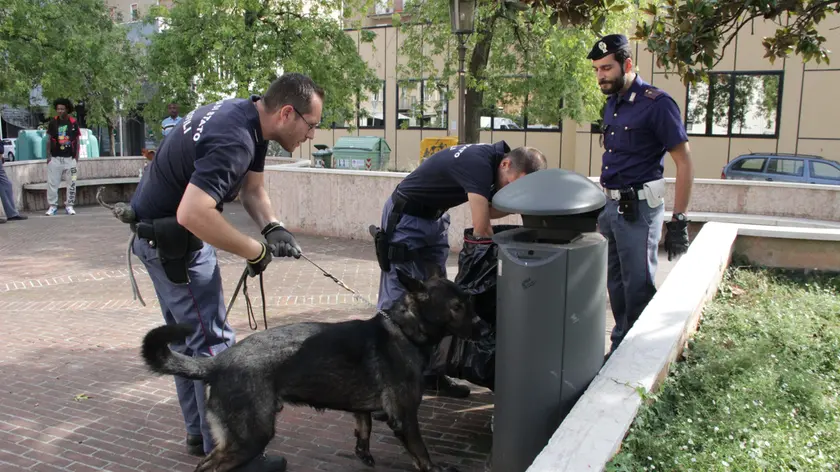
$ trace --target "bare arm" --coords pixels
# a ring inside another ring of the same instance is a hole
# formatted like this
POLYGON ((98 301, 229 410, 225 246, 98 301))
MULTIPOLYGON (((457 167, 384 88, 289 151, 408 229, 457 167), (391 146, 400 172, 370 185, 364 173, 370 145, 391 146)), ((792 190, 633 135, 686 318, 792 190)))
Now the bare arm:
POLYGON ((676 165, 675 202, 674 201, 673 213, 685 213, 689 205, 694 175, 693 166, 690 149, 688 142, 684 142, 672 148, 669 152, 676 165))
POLYGON ((248 213, 261 230, 268 224, 272 222, 278 222, 269 197, 264 185, 264 174, 256 172, 248 172, 239 195, 240 200, 248 213))
POLYGON ((474 236, 479 237, 489 237, 493 235, 491 220, 491 209, 487 198, 475 193, 467 193, 470 207, 474 232, 474 236))
POLYGON ((216 201, 208 194, 190 182, 182 198, 177 211, 177 221, 200 239, 215 247, 237 255, 246 259, 255 259, 263 253, 261 243, 247 236, 236 229, 216 210, 216 201))

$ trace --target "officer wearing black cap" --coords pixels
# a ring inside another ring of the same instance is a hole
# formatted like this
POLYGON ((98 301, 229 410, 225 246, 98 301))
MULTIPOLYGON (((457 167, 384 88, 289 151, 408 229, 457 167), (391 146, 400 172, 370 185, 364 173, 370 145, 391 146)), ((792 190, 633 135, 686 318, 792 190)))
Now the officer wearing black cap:
POLYGON ((608 289, 615 325, 611 335, 611 353, 615 350, 656 292, 654 283, 657 266, 658 244, 663 231, 665 183, 663 177, 664 156, 667 151, 676 164, 676 189, 672 220, 666 224, 665 246, 669 259, 685 252, 689 244, 686 212, 689 202, 693 178, 693 170, 687 136, 678 106, 667 93, 644 82, 634 71, 628 39, 624 35, 615 34, 602 37, 596 42, 589 54, 601 91, 609 96, 604 110, 603 135, 604 152, 600 182, 608 197, 606 206, 598 219, 599 231, 608 239, 608 289))

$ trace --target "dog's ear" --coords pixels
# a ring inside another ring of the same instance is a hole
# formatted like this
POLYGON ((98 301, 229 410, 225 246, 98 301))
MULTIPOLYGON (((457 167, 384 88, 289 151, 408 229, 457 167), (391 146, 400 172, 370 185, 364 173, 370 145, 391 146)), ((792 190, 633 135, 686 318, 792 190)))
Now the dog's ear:
POLYGON ((425 268, 426 274, 428 275, 428 279, 437 278, 444 278, 443 273, 439 265, 434 263, 426 263, 425 268))
POLYGON ((406 288, 409 293, 420 293, 425 292, 426 288, 424 282, 414 278, 409 274, 400 269, 396 269, 397 274, 399 282, 406 288))

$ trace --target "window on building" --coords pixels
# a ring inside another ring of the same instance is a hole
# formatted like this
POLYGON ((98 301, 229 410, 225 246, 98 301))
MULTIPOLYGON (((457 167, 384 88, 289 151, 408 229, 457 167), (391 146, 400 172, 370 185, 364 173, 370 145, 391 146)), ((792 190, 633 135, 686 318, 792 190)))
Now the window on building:
POLYGON ((767 173, 792 176, 804 176, 804 161, 801 159, 774 158, 769 161, 767 168, 767 173))
POLYGON ((138 21, 139 19, 139 15, 138 4, 134 3, 130 5, 130 15, 131 21, 138 21))
POLYGON ((381 87, 376 91, 372 92, 368 92, 360 97, 358 106, 359 112, 359 128, 369 128, 384 129, 385 125, 386 96, 385 91, 385 81, 381 81, 381 87))
POLYGON ((686 117, 686 128, 689 135, 720 136, 778 137, 778 130, 783 76, 781 72, 729 72, 725 73, 710 73, 696 84, 689 86, 688 91, 686 117))
POLYGON ((837 180, 840 180, 840 168, 824 162, 811 161, 810 165, 811 175, 813 178, 837 180))
POLYGON ((447 129, 448 111, 448 102, 447 98, 448 88, 445 83, 439 83, 433 79, 410 79, 399 81, 397 85, 397 128, 447 129))

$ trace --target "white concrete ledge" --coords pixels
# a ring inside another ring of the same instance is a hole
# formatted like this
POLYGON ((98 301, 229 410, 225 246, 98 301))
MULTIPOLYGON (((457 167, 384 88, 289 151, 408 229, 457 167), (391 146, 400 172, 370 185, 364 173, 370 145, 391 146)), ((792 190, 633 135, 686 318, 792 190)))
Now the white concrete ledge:
MULTIPOLYGON (((730 213, 702 212, 692 212, 688 212, 690 222, 699 222, 703 223, 710 222, 730 223, 742 225, 776 226, 814 228, 831 228, 840 229, 840 222, 828 221, 811 219, 773 216, 730 213)), ((671 220, 672 211, 665 211, 665 221, 671 220)))
MULTIPOLYGON (((668 374, 670 365, 681 351, 687 339, 696 329, 703 308, 715 294, 723 274, 741 237, 746 241, 771 241, 786 240, 794 242, 793 251, 803 250, 803 259, 807 259, 809 246, 822 243, 822 259, 831 259, 826 255, 837 253, 836 245, 824 245, 840 241, 840 229, 745 225, 711 222, 704 225, 689 250, 674 267, 654 298, 648 305, 621 345, 614 353, 526 472, 601 471, 617 452, 643 401, 637 389, 641 388, 647 393, 657 390, 661 382, 668 374)), ((835 257, 820 269, 839 270, 840 266, 835 257)))
POLYGON ((702 307, 716 292, 720 280, 727 267, 737 233, 737 226, 723 223, 710 223, 705 225, 688 251, 674 267, 660 289, 626 337, 558 428, 545 448, 527 471, 531 472, 586 471, 600 471, 618 450, 643 401, 637 390, 641 387, 646 393, 654 390, 667 373, 670 364, 676 357, 689 333, 694 332, 702 307))

